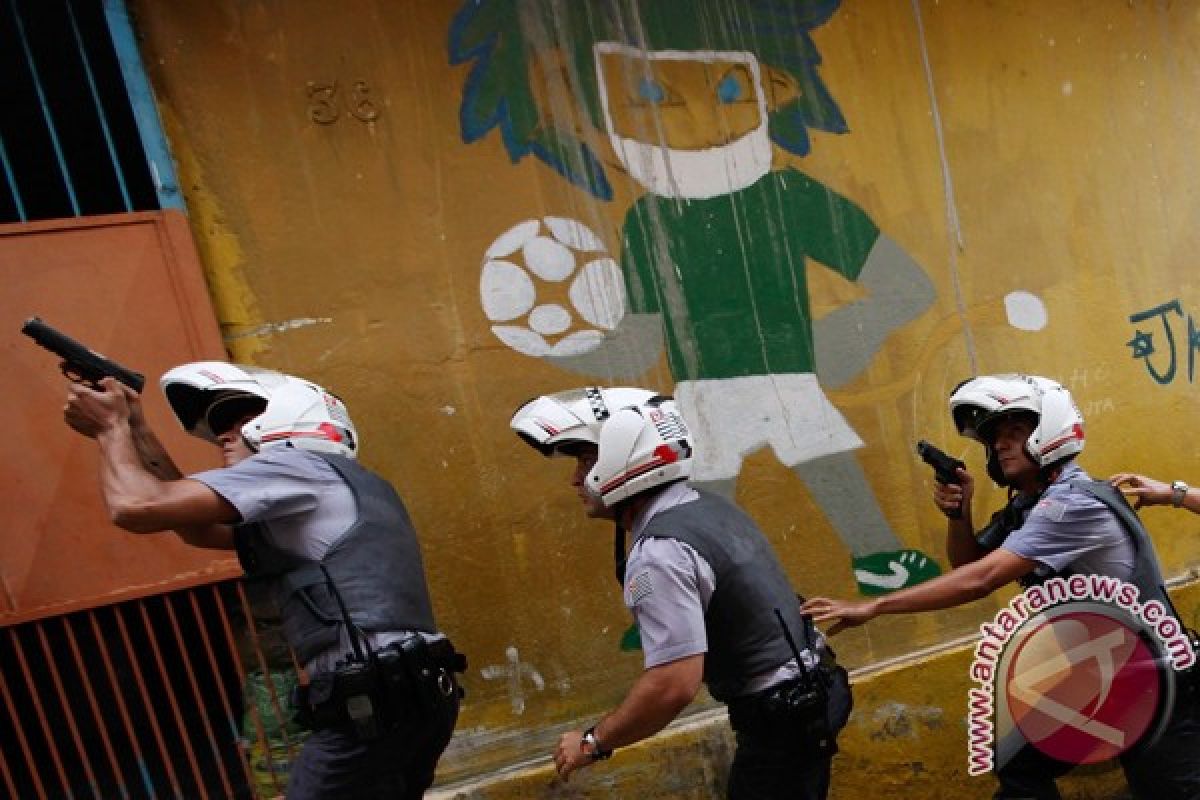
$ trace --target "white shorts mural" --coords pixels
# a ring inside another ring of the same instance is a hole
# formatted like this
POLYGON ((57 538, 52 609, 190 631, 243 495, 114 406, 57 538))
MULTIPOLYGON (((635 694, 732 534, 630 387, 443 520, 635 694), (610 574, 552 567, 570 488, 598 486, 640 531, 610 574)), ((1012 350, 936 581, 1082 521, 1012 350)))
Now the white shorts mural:
POLYGON ((696 445, 696 462, 694 468, 700 481, 719 481, 735 479, 740 472, 742 460, 765 446, 771 447, 780 462, 789 466, 860 448, 864 444, 820 388, 814 374, 785 374, 733 378, 717 381, 681 381, 676 385, 675 394, 685 419, 704 432, 704 440, 696 445))

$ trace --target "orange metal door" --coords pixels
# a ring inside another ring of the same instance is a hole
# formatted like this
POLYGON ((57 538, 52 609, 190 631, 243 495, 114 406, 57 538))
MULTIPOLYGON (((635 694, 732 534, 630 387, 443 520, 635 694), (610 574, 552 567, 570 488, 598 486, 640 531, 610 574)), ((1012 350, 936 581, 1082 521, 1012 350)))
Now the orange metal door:
POLYGON ((241 573, 229 555, 190 548, 171 534, 135 535, 111 526, 98 489, 96 445, 68 429, 62 420, 65 386, 56 357, 19 333, 23 320, 35 315, 85 344, 146 376, 145 403, 148 418, 185 473, 219 464, 215 450, 181 432, 157 387, 157 377, 173 365, 191 360, 226 358, 186 218, 178 211, 155 211, 0 226, 0 386, 9 408, 0 442, 0 483, 6 490, 0 514, 0 626, 205 583, 241 573))

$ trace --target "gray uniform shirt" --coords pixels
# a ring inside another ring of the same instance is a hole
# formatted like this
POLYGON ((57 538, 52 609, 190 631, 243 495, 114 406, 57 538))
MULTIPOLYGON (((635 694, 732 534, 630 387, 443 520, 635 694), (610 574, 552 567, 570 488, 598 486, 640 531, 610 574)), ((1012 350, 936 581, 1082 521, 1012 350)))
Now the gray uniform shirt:
MULTIPOLYGON (((644 665, 647 669, 691 656, 706 653, 708 649, 705 614, 716 585, 715 574, 709 564, 692 546, 671 538, 638 538, 655 515, 670 508, 697 500, 699 494, 681 482, 669 485, 651 499, 634 520, 631 531, 634 541, 626 562, 624 600, 638 625, 644 656, 644 665)), ((800 673, 797 664, 792 660, 778 669, 752 678, 747 685, 745 693, 760 691, 800 673)))
MULTIPOLYGON (((206 485, 237 509, 243 523, 261 523, 272 544, 287 552, 312 559, 320 559, 357 519, 357 510, 353 494, 348 485, 326 461, 314 453, 291 447, 272 447, 229 467, 200 472, 189 477, 206 485)), ((341 644, 317 656, 304 667, 310 674, 333 669, 337 661, 353 650, 343 625, 341 644)), ((402 637, 402 632, 369 634, 369 647, 377 648, 402 637)))
POLYGON ((1038 574, 1045 574, 1069 567, 1076 573, 1105 575, 1127 580, 1133 575, 1136 548, 1115 515, 1103 503, 1081 490, 1071 490, 1070 481, 1090 479, 1086 472, 1072 461, 1045 491, 1038 502, 1029 512, 1023 524, 1008 536, 1003 548, 1019 556, 1039 563, 1038 574))
POLYGON ((624 598, 638 625, 644 656, 644 667, 649 668, 708 651, 704 615, 715 587, 715 576, 709 564, 690 546, 673 539, 638 539, 648 522, 660 511, 698 499, 698 494, 682 482, 665 487, 644 507, 634 521, 631 533, 635 541, 627 560, 625 579, 624 598))

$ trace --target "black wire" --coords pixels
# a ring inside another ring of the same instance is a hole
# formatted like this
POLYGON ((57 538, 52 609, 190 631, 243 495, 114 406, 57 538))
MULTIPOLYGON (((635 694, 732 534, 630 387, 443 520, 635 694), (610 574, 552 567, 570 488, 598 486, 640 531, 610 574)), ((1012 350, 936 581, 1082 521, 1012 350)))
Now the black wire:
POLYGON ((325 576, 327 584, 340 610, 347 627, 348 636, 356 662, 365 663, 367 658, 363 653, 357 638, 361 636, 364 644, 369 644, 365 633, 353 623, 341 596, 324 564, 318 564, 319 568, 325 576))

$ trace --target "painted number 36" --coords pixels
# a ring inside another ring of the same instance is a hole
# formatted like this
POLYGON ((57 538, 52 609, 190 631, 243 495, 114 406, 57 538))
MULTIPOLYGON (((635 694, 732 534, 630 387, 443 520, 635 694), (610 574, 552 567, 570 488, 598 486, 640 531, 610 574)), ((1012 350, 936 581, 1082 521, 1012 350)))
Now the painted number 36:
POLYGON ((309 100, 308 113, 310 120, 317 124, 328 125, 337 122, 343 109, 353 117, 364 123, 372 122, 378 118, 380 112, 370 97, 370 88, 366 81, 355 81, 352 89, 339 95, 339 85, 336 80, 330 83, 307 82, 306 93, 309 100))

